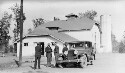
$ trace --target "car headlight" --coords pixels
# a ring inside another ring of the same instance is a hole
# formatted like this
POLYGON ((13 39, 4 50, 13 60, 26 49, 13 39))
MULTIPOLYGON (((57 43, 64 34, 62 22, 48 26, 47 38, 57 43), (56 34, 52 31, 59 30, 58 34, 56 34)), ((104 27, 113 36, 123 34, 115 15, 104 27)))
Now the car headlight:
POLYGON ((58 60, 63 60, 63 58, 61 57, 59 57, 58 60))

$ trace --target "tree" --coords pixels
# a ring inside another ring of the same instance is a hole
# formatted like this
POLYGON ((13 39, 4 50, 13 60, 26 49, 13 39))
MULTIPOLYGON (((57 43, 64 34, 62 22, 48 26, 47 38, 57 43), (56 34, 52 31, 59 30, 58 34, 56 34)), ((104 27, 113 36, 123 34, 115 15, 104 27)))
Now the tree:
POLYGON ((97 12, 92 10, 88 11, 84 12, 86 13, 79 13, 79 18, 86 17, 92 20, 95 20, 93 19, 97 16, 97 12))
POLYGON ((124 30, 123 38, 119 44, 119 53, 125 53, 125 32, 124 30))
POLYGON ((38 27, 40 25, 45 23, 45 20, 42 18, 39 18, 31 20, 33 21, 34 28, 38 27))
POLYGON ((121 41, 119 45, 119 53, 125 53, 125 45, 123 41, 121 41))
POLYGON ((0 45, 5 52, 8 47, 9 39, 10 39, 9 32, 10 25, 12 16, 12 14, 8 14, 8 12, 4 12, 4 14, 2 18, 1 20, 0 18, 0 45))
POLYGON ((119 41, 118 43, 114 34, 111 34, 112 44, 112 52, 117 53, 115 52, 119 52, 119 41))
MULTIPOLYGON (((14 40, 15 42, 18 38, 19 40, 20 30, 20 6, 16 3, 15 5, 10 8, 14 14, 14 19, 16 22, 16 23, 15 25, 14 23, 15 27, 13 31, 14 35, 14 40)), ((26 21, 25 13, 23 13, 23 23, 24 21, 25 19, 26 21)))

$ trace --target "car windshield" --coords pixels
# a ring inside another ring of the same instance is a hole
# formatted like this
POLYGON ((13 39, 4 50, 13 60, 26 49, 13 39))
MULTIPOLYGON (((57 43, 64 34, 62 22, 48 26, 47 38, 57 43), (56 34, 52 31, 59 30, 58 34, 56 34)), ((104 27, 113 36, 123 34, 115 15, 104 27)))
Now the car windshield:
POLYGON ((70 46, 74 48, 79 48, 77 47, 81 48, 79 47, 83 48, 87 48, 92 47, 92 43, 90 42, 76 42, 74 43, 69 43, 70 46))

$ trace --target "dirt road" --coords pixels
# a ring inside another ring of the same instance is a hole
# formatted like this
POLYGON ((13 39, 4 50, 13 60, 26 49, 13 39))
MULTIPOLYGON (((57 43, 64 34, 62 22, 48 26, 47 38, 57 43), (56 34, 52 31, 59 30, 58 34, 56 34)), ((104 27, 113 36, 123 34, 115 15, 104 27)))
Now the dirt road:
POLYGON ((83 69, 81 68, 54 68, 46 67, 42 64, 45 64, 45 62, 42 62, 41 67, 41 69, 39 70, 34 70, 30 67, 33 66, 33 63, 31 63, 28 65, 23 67, 11 69, 5 70, 1 72, 0 73, 125 73, 125 54, 119 54, 115 53, 113 54, 109 53, 111 54, 97 54, 96 56, 96 60, 94 61, 94 65, 90 65, 83 69))

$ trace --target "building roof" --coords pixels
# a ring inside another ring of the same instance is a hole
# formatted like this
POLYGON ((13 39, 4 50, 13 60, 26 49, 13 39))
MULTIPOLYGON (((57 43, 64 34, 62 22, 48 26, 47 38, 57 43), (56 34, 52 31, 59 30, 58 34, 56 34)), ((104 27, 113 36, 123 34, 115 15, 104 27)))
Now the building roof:
POLYGON ((65 31, 69 30, 67 31, 76 30, 88 30, 92 29, 92 28, 95 23, 96 22, 87 18, 78 18, 74 19, 62 20, 55 21, 51 21, 43 24, 34 29, 34 31, 28 35, 27 36, 33 35, 32 36, 34 35, 39 36, 44 35, 48 35, 60 41, 64 42, 68 42, 79 41, 79 40, 72 37, 62 32, 57 32, 60 31, 65 31), (59 27, 58 31, 56 30, 49 30, 48 27, 59 27))
POLYGON ((64 33, 59 32, 61 33, 57 32, 59 31, 50 31, 50 30, 46 28, 42 28, 38 27, 39 28, 36 28, 33 32, 26 36, 29 36, 34 35, 39 36, 48 35, 53 38, 62 42, 67 42, 78 41, 78 40, 64 33))
POLYGON ((96 22, 88 18, 85 17, 81 18, 71 19, 65 20, 51 21, 43 24, 38 27, 58 27, 61 28, 57 31, 71 30, 87 30, 85 29, 89 30, 87 29, 92 29, 93 26, 96 22))

